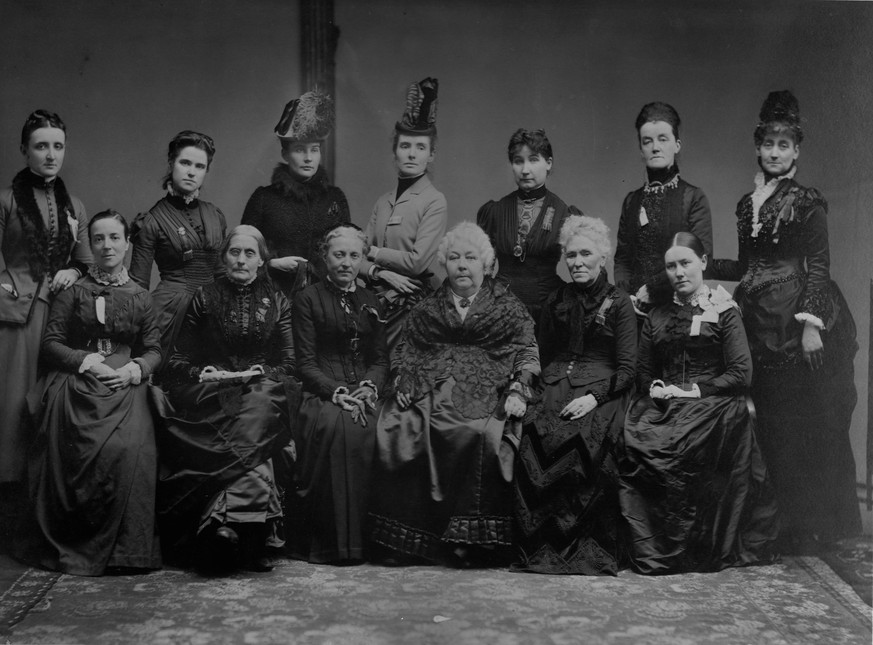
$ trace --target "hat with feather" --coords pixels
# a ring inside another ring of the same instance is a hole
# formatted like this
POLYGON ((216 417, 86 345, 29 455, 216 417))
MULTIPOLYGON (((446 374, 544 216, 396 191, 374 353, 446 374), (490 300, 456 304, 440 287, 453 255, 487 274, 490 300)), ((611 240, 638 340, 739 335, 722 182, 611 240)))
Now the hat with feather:
POLYGON ((438 79, 429 77, 421 81, 410 85, 407 93, 406 106, 402 118, 395 126, 395 130, 402 134, 436 136, 436 118, 438 98, 438 79))
POLYGON ((798 100, 790 90, 771 91, 763 103, 759 113, 759 120, 754 133, 755 142, 759 147, 762 143, 767 132, 788 130, 792 133, 796 144, 800 144, 803 138, 798 100))
POLYGON ((316 90, 307 92, 286 104, 280 119, 274 130, 279 138, 285 140, 308 141, 317 141, 324 140, 334 128, 335 120, 335 114, 333 101, 331 97, 316 90))

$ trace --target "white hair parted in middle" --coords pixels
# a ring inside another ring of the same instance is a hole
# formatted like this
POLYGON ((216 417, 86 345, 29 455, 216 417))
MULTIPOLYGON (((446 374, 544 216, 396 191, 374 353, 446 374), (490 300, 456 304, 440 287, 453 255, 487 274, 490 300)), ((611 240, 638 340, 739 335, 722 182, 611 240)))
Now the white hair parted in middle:
POLYGON ((440 242, 437 252, 437 259, 441 266, 445 268, 448 254, 456 242, 465 241, 476 247, 482 260, 486 275, 492 276, 496 273, 495 258, 495 252, 489 237, 482 228, 470 221, 463 221, 451 228, 440 242))
POLYGON ((578 236, 585 237, 592 241, 604 258, 608 259, 612 251, 612 246, 610 238, 610 229, 600 218, 582 215, 571 215, 565 221, 561 228, 559 235, 559 244, 562 250, 566 248, 572 239, 578 236))

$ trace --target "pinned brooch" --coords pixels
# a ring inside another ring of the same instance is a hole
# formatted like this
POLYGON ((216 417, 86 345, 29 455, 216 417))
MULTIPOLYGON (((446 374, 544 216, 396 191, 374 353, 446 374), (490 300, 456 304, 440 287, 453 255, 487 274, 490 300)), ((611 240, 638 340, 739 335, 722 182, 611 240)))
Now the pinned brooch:
POLYGON ((255 317, 258 322, 263 323, 266 321, 266 314, 270 306, 271 302, 269 298, 265 297, 261 299, 263 307, 258 308, 255 313, 255 317))
POLYGON ((551 230, 555 212, 554 206, 549 206, 546 211, 546 214, 543 222, 542 229, 547 232, 551 230))
POLYGON ((649 220, 644 206, 641 205, 639 213, 639 223, 641 227, 646 226, 649 222, 649 220))
POLYGON ((67 208, 65 212, 67 216, 67 222, 71 232, 72 236, 74 242, 78 241, 78 220, 71 211, 67 208))

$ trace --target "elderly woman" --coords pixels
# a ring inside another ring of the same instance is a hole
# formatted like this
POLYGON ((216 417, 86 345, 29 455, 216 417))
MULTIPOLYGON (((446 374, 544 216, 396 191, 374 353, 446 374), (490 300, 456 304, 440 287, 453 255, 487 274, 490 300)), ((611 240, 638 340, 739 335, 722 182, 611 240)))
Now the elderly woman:
POLYGON ((324 267, 320 265, 319 246, 324 230, 350 221, 349 207, 343 191, 330 183, 322 164, 323 145, 334 126, 334 108, 332 98, 318 91, 310 91, 287 104, 274 131, 280 142, 282 162, 274 169, 270 185, 257 188, 247 202, 241 221, 262 231, 269 244, 271 258, 268 263, 269 273, 274 282, 290 299, 311 281, 323 276, 324 267))
POLYGON ((738 306, 722 288, 712 291, 702 280, 708 262, 702 242, 690 232, 676 233, 665 255, 666 274, 674 291, 673 300, 652 310, 644 323, 640 342, 637 372, 638 393, 627 414, 625 429, 625 457, 621 469, 621 509, 629 528, 630 559, 637 572, 655 574, 718 570, 757 562, 768 557, 777 532, 776 510, 746 397, 752 374, 752 362, 738 306))
POLYGON ((213 141, 208 135, 186 130, 179 133, 169 142, 167 155, 168 169, 162 183, 167 194, 147 212, 139 215, 134 222, 132 238, 134 246, 130 267, 130 275, 142 288, 149 289, 153 263, 157 264, 161 280, 151 293, 161 334, 162 366, 166 365, 190 303, 198 288, 211 283, 220 263, 218 252, 225 234, 226 222, 223 213, 211 203, 199 199, 200 191, 216 151, 213 141))
POLYGON ((611 249, 608 227, 598 218, 571 215, 561 228, 559 242, 572 282, 559 288, 547 298, 538 330, 543 389, 542 396, 527 414, 516 469, 516 510, 522 559, 516 566, 520 570, 545 573, 616 574, 622 562, 619 535, 618 464, 624 420, 634 376, 637 346, 636 317, 629 296, 608 283, 605 268, 611 249))
POLYGON ((95 261, 85 277, 56 297, 43 340, 42 357, 48 371, 28 398, 36 428, 29 463, 30 497, 33 513, 16 554, 28 562, 67 573, 94 576, 115 570, 160 568, 161 560, 154 519, 157 455, 153 423, 147 396, 148 377, 160 362, 159 337, 148 292, 131 281, 123 263, 129 245, 128 224, 115 210, 96 214, 86 229, 95 261))
POLYGON ((377 402, 388 372, 388 354, 383 320, 379 317, 378 300, 374 294, 356 284, 356 278, 367 249, 366 238, 360 229, 351 225, 340 225, 325 234, 322 245, 327 279, 301 291, 294 300, 294 333, 299 375, 303 381, 304 393, 294 436, 299 450, 297 501, 298 511, 294 518, 292 555, 313 562, 354 563, 365 559, 363 529, 367 508, 371 465, 373 456, 377 402))
POLYGON ((270 570, 267 547, 280 548, 284 543, 280 533, 281 506, 270 457, 289 442, 289 397, 294 398, 295 386, 290 376, 295 368, 290 302, 271 283, 262 270, 268 257, 263 236, 255 227, 242 225, 233 229, 219 249, 226 275, 199 289, 191 304, 166 371, 165 391, 153 390, 162 423, 157 437, 162 456, 159 484, 159 515, 165 547, 176 550, 186 546, 196 546, 199 565, 205 568, 226 568, 238 565, 253 571, 270 570))
POLYGON ((433 186, 426 172, 435 157, 437 132, 436 121, 438 79, 427 78, 410 86, 406 110, 400 122, 396 122, 392 146, 398 176, 397 187, 378 199, 366 228, 366 234, 370 247, 360 271, 368 277, 378 295, 387 319, 388 343, 393 352, 399 339, 403 321, 411 308, 440 285, 435 251, 446 230, 447 205, 444 195, 433 186))
POLYGON ((509 139, 508 156, 517 189, 498 201, 489 201, 478 210, 477 223, 490 237, 494 244, 499 266, 499 279, 505 282, 525 305, 535 321, 538 321, 544 300, 563 283, 557 275, 556 267, 560 259, 558 235, 565 219, 570 213, 580 213, 575 207, 569 207, 556 195, 548 190, 545 185, 553 165, 552 146, 544 131, 519 129, 509 139))
POLYGON ((641 156, 646 165, 646 181, 643 187, 628 194, 623 201, 619 224, 614 265, 615 284, 633 297, 644 284, 662 293, 653 296, 665 296, 669 299, 671 291, 663 269, 663 255, 673 235, 681 231, 690 231, 700 240, 707 255, 712 256, 712 227, 709 203, 703 191, 680 178, 676 160, 681 148, 679 115, 671 105, 659 102, 645 104, 636 119, 635 126, 641 156))
POLYGON ((57 114, 44 110, 37 110, 29 115, 22 129, 20 147, 26 167, 17 173, 10 188, 0 191, 0 359, 4 367, 0 371, 0 516, 0 540, 5 544, 23 498, 29 433, 23 421, 26 407, 25 397, 38 381, 37 367, 41 341, 52 299, 59 293, 73 285, 85 272, 92 258, 87 243, 87 220, 83 203, 69 194, 59 174, 64 163, 67 141, 65 124, 57 114))
POLYGON ((716 261, 716 272, 721 278, 740 281, 736 294, 751 347, 754 370, 752 393, 758 414, 758 430, 764 455, 774 482, 783 519, 781 549, 797 553, 816 552, 824 543, 860 533, 861 527, 856 491, 855 466, 849 435, 852 413, 857 400, 852 360, 857 349, 855 324, 847 303, 830 274, 826 200, 817 189, 802 186, 794 179, 803 135, 797 98, 789 91, 771 92, 762 106, 754 135, 759 171, 755 179, 755 190, 742 198, 737 207, 739 262, 716 261))
POLYGON ((540 371, 533 321, 522 303, 504 285, 493 280, 494 251, 484 230, 464 221, 444 236, 437 254, 448 275, 441 288, 414 308, 405 322, 400 348, 394 361, 396 396, 384 406, 377 425, 377 473, 372 505, 373 541, 396 553, 386 557, 388 563, 418 560, 443 560, 460 568, 494 561, 512 542, 512 479, 514 455, 520 432, 520 422, 531 394, 529 384, 540 371))

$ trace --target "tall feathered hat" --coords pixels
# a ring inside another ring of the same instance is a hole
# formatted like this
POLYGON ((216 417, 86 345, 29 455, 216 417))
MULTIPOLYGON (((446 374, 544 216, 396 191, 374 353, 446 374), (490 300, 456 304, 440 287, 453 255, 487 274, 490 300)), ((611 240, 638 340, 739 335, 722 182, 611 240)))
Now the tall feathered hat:
POLYGON ((395 130, 399 133, 415 135, 427 135, 432 136, 436 135, 436 118, 438 99, 438 79, 429 77, 421 81, 410 85, 407 94, 405 111, 400 121, 396 123, 395 130))
POLYGON ((781 124, 793 133, 796 144, 800 144, 803 138, 798 100, 790 90, 771 91, 763 103, 759 113, 759 121, 756 127, 754 135, 756 145, 761 145, 767 132, 772 129, 772 124, 781 124))
POLYGON ((274 130, 279 138, 285 140, 308 141, 317 141, 325 139, 334 128, 335 120, 335 114, 333 101, 331 97, 316 90, 307 92, 286 104, 281 117, 274 130))

